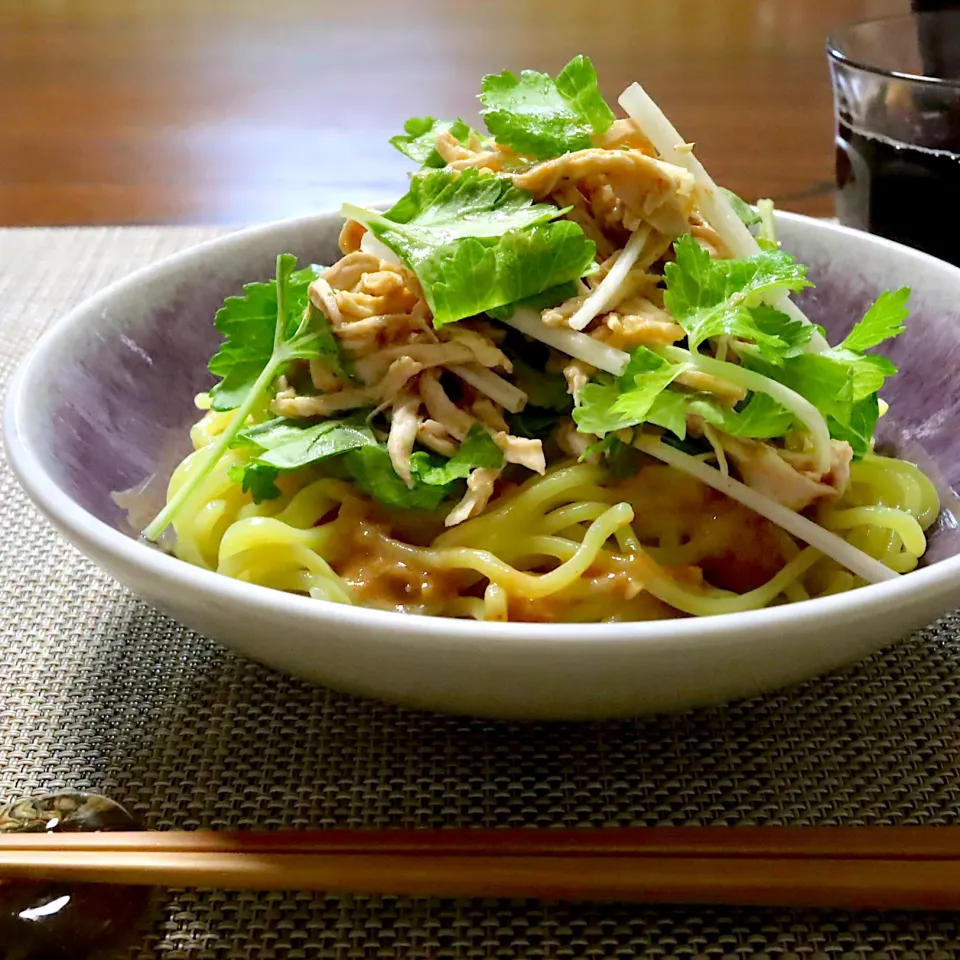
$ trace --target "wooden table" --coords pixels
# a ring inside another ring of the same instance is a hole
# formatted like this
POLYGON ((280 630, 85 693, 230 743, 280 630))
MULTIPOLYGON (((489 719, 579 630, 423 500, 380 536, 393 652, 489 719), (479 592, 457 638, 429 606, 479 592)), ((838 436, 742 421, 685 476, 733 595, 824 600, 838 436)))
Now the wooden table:
POLYGON ((236 223, 266 220, 400 193, 409 164, 386 143, 412 115, 475 118, 475 96, 483 73, 530 67, 554 72, 577 51, 593 56, 610 102, 634 78, 642 81, 701 155, 716 179, 749 198, 770 194, 785 208, 824 215, 832 213, 832 106, 822 42, 831 24, 907 10, 909 0, 472 0, 96 0, 1 0, 0 5, 0 225, 132 223, 236 223))

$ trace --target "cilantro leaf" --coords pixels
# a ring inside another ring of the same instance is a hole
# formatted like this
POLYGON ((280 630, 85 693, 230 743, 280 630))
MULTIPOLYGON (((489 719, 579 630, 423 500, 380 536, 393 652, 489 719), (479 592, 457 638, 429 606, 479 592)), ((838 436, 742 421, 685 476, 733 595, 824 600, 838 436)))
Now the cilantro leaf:
POLYGON ((272 284, 249 285, 243 297, 231 298, 217 314, 217 325, 226 336, 226 341, 211 361, 210 370, 222 378, 211 392, 213 409, 235 411, 228 424, 217 439, 205 449, 201 468, 195 470, 142 533, 146 539, 155 541, 214 467, 245 425, 250 414, 264 406, 275 380, 293 359, 323 358, 329 362, 340 362, 335 340, 324 315, 310 306, 307 289, 319 268, 295 271, 297 259, 289 254, 280 254, 276 262, 276 279, 272 284))
POLYGON ((600 436, 645 422, 656 400, 687 367, 683 364, 672 364, 645 347, 638 347, 633 352, 625 371, 618 380, 608 375, 602 375, 581 388, 572 416, 580 432, 593 433, 600 436))
POLYGON ((534 204, 530 194, 515 187, 508 178, 484 175, 471 168, 455 178, 447 170, 433 171, 414 179, 409 193, 384 214, 346 205, 342 214, 365 224, 416 273, 438 326, 526 298, 585 274, 595 262, 595 246, 572 221, 548 222, 563 212, 551 204, 534 204))
MULTIPOLYGON (((447 130, 459 143, 466 143, 475 131, 461 119, 453 121, 440 121, 428 116, 421 118, 410 118, 404 126, 405 134, 393 136, 389 143, 406 156, 427 168, 443 168, 447 163, 435 148, 436 137, 447 130)), ((483 140, 482 135, 476 134, 483 140)))
POLYGON ((663 299, 668 310, 687 332, 691 350, 695 351, 701 342, 712 337, 726 335, 754 342, 769 362, 779 362, 784 357, 797 353, 812 335, 812 328, 761 302, 761 298, 776 290, 796 291, 811 284, 806 279, 806 268, 781 250, 765 250, 744 259, 713 259, 688 233, 674 243, 675 261, 665 266, 666 291, 663 299))
MULTIPOLYGON (((234 409, 240 404, 274 354, 278 309, 276 280, 244 285, 244 295, 228 297, 215 316, 214 323, 225 336, 225 341, 209 363, 210 372, 222 378, 210 391, 212 408, 219 411, 234 409)), ((309 302, 308 287, 323 269, 313 265, 294 272, 295 258, 291 258, 290 269, 286 279, 285 314, 282 337, 286 342, 287 359, 321 357, 338 373, 344 373, 338 344, 327 319, 309 302), (309 313, 309 323, 301 329, 305 317, 309 313)))
POLYGON ((616 118, 599 91, 596 72, 589 58, 579 55, 565 66, 555 81, 547 74, 526 70, 518 77, 510 71, 483 77, 480 99, 484 105, 481 115, 488 129, 499 142, 524 155, 544 159, 592 146, 591 135, 604 133, 616 118))
POLYGON ((904 322, 909 312, 907 301, 911 292, 909 287, 903 287, 895 291, 883 291, 861 320, 856 324, 839 347, 850 351, 862 352, 902 333, 905 329, 904 322))

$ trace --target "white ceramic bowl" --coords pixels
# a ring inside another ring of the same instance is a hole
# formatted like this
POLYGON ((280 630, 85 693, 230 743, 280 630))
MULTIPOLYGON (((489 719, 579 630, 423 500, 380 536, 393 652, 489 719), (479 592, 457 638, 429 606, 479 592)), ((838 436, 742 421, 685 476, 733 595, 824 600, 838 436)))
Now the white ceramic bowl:
MULTIPOLYGON (((960 601, 960 534, 949 510, 942 517, 931 547, 929 565, 896 581, 794 605, 708 619, 592 625, 487 623, 416 617, 330 604, 245 584, 186 564, 139 543, 124 531, 124 519, 109 495, 159 473, 164 481, 173 462, 188 449, 187 428, 196 417, 192 396, 211 382, 204 366, 218 339, 210 319, 220 301, 247 281, 269 277, 276 254, 287 250, 314 262, 332 262, 340 219, 329 213, 247 230, 178 254, 112 285, 65 316, 38 344, 12 381, 5 414, 5 436, 12 467, 31 498, 70 542, 142 597, 191 627, 271 666, 339 689, 417 707, 494 717, 586 719, 671 711, 767 691, 858 660, 945 613, 960 601)), ((779 221, 785 247, 807 263, 818 288, 803 299, 808 312, 838 339, 881 289, 907 284, 914 288, 914 319, 891 353, 903 370, 886 392, 897 419, 887 418, 885 433, 909 456, 920 440, 950 487, 960 483, 960 393, 953 371, 960 369, 960 270, 892 243, 811 219, 781 214, 779 221)))

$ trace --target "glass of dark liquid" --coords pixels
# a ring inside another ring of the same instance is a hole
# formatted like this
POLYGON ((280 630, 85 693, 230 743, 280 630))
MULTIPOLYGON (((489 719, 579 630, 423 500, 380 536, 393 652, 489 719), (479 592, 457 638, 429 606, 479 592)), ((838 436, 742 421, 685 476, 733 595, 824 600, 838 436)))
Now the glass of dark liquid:
POLYGON ((828 40, 827 49, 833 83, 837 123, 836 149, 837 216, 842 223, 895 240, 960 265, 960 10, 937 10, 856 24, 837 29, 828 40))

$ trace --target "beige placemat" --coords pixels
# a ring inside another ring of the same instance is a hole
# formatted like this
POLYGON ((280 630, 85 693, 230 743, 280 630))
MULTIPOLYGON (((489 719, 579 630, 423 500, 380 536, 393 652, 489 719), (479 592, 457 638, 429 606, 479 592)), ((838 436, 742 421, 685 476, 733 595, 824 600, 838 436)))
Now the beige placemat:
MULTIPOLYGON (((955 616, 853 669, 771 696, 678 717, 616 723, 535 725, 439 717, 330 693, 250 663, 173 623, 123 591, 63 543, 29 507, 4 465, 0 480, 0 802, 35 792, 73 787, 104 792, 134 810, 150 827, 452 825, 955 823, 959 821, 960 646, 955 616)), ((627 905, 174 891, 160 905, 157 920, 131 955, 138 960, 273 960, 277 958, 654 958, 839 957, 936 958, 960 956, 957 916, 643 907, 627 905)), ((132 269, 219 232, 204 228, 0 230, 0 358, 4 378, 38 333, 75 301, 132 269)))

